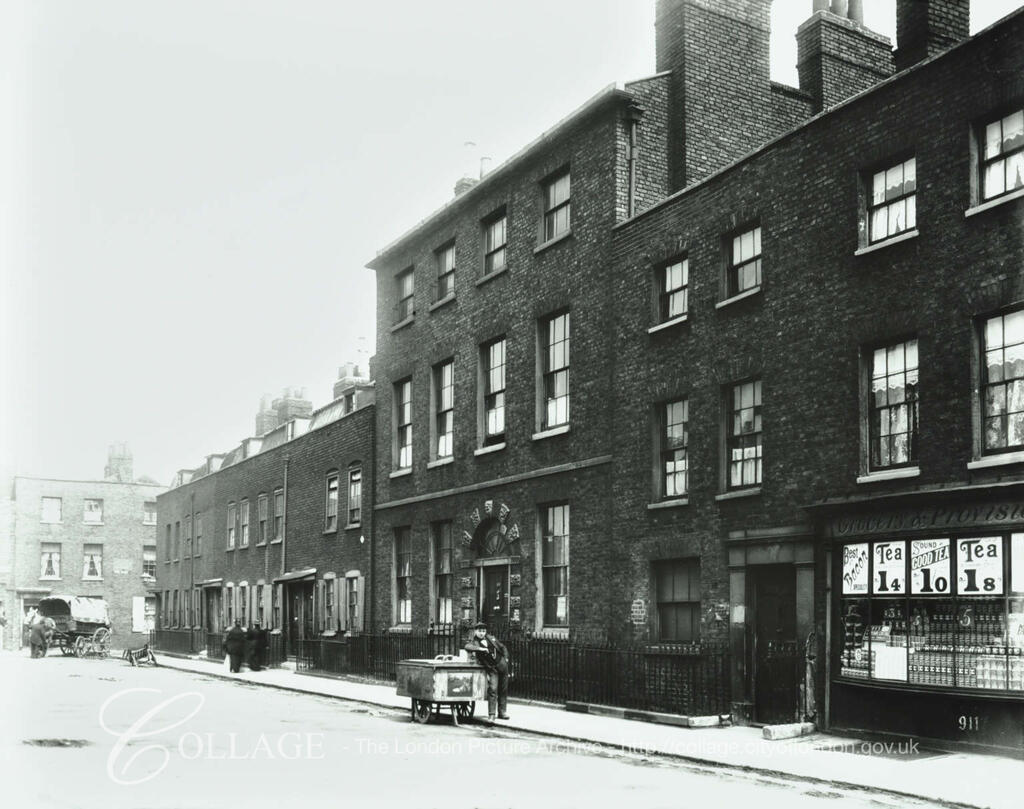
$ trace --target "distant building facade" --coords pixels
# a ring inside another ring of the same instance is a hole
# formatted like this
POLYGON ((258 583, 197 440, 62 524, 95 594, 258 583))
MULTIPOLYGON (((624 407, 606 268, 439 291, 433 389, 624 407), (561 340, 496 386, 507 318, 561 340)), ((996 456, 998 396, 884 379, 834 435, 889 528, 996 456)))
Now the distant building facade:
POLYGON ((124 444, 111 447, 104 480, 77 481, 14 476, 5 497, 8 573, 2 592, 7 621, 3 636, 4 649, 17 649, 27 645, 22 622, 44 596, 61 594, 101 598, 107 601, 115 646, 142 645, 155 621, 156 501, 166 487, 134 480, 131 454, 124 444))
POLYGON ((281 637, 286 653, 295 654, 301 641, 317 637, 337 637, 362 631, 371 605, 364 594, 372 581, 374 412, 372 383, 352 364, 341 367, 332 403, 315 411, 302 390, 290 389, 276 399, 262 401, 255 425, 266 432, 245 440, 231 452, 210 456, 200 468, 179 472, 172 487, 158 498, 159 537, 157 571, 161 629, 193 630, 198 638, 218 635, 238 619, 245 627, 257 622, 281 637))

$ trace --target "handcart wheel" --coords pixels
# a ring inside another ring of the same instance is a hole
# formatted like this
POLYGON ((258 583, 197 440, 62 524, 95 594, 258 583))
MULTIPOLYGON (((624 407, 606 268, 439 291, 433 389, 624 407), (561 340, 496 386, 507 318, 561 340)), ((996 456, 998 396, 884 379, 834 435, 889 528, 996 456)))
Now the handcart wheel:
POLYGON ((470 701, 468 702, 462 702, 457 704, 457 711, 459 719, 467 719, 472 718, 475 712, 475 701, 470 701))
POLYGON ((425 725, 429 720, 432 712, 432 703, 429 701, 414 699, 412 705, 412 715, 414 720, 425 725))
POLYGON ((76 657, 84 657, 86 651, 85 647, 86 643, 84 636, 79 636, 75 638, 74 649, 74 653, 76 657))

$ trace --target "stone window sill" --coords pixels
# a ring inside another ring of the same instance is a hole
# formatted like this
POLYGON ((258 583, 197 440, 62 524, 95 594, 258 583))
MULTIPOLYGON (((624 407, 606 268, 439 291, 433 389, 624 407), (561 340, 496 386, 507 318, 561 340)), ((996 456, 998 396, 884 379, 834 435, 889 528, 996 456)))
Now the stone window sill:
POLYGON ((860 484, 870 483, 883 481, 916 477, 920 475, 920 469, 915 466, 886 470, 881 470, 862 475, 857 477, 856 482, 860 484))
POLYGON ((918 230, 914 229, 858 249, 854 253, 855 256, 865 255, 901 242, 916 238, 919 234, 918 230))
POLYGON ((396 323, 390 327, 390 332, 393 333, 413 323, 415 319, 415 315, 413 314, 403 320, 396 323))
POLYGON ((756 496, 760 495, 762 491, 761 486, 753 487, 722 493, 715 496, 715 501, 722 501, 756 496))
POLYGON ((282 543, 283 539, 279 538, 271 541, 270 544, 280 544, 282 543))
POLYGON ((568 433, 570 430, 570 425, 566 424, 537 432, 532 435, 532 440, 536 441, 568 433))
POLYGON ((83 521, 83 525, 90 526, 102 526, 105 524, 102 522, 91 522, 83 521))
POLYGON ((410 624, 402 624, 389 627, 387 631, 390 633, 399 634, 408 634, 412 632, 412 628, 410 624))
POLYGON ((714 304, 716 309, 721 309, 738 302, 760 294, 762 290, 762 286, 757 286, 757 287, 750 289, 714 304))
POLYGON ((966 218, 979 214, 991 209, 1024 197, 1024 189, 1019 189, 1012 192, 992 199, 967 209, 964 214, 966 218))
POLYGON ((453 293, 443 298, 436 301, 428 306, 428 312, 433 312, 449 303, 453 302, 456 298, 455 294, 453 293))
POLYGON ((565 626, 546 626, 538 629, 538 634, 545 638, 568 638, 570 633, 569 627, 565 626))
POLYGON ((483 285, 492 280, 504 274, 508 271, 508 265, 506 264, 500 268, 489 273, 479 278, 475 281, 475 285, 478 287, 483 285))
POLYGON ((653 334, 688 321, 688 314, 684 314, 663 322, 651 327, 647 330, 648 334, 653 334))
POLYGON ((982 457, 970 462, 966 465, 969 470, 1024 463, 1024 451, 1017 451, 982 457))
POLYGON ((474 450, 474 456, 480 456, 500 451, 506 448, 506 442, 501 442, 492 445, 488 445, 474 450))
POLYGON ((572 237, 573 234, 571 229, 549 240, 538 245, 534 250, 534 255, 538 255, 552 247, 572 237))
POLYGON ((427 467, 429 469, 436 468, 451 464, 455 461, 453 456, 448 456, 448 457, 437 459, 433 461, 428 462, 427 467))
POLYGON ((688 505, 688 497, 683 497, 679 498, 669 499, 647 504, 647 510, 655 510, 686 506, 688 505))
POLYGON ((412 469, 410 466, 409 468, 401 469, 394 471, 389 474, 389 478, 393 479, 407 476, 412 474, 412 469))
POLYGON ((351 523, 344 526, 344 530, 352 530, 357 529, 361 527, 361 523, 351 523))

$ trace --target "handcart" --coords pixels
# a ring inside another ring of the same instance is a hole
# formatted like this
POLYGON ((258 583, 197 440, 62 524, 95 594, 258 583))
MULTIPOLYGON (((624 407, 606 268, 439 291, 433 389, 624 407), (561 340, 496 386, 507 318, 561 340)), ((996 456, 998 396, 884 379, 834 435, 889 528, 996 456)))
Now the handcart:
POLYGON ((106 602, 102 599, 63 595, 56 595, 41 599, 37 608, 39 618, 50 618, 54 623, 53 641, 60 649, 63 655, 106 657, 109 653, 110 624, 106 602))
POLYGON ((427 724, 432 715, 439 715, 443 709, 450 708, 454 724, 458 727, 460 719, 471 719, 475 711, 475 700, 486 700, 487 688, 485 669, 474 662, 466 661, 452 655, 439 655, 433 659, 411 659, 399 661, 397 665, 397 695, 411 697, 411 714, 414 721, 427 724))

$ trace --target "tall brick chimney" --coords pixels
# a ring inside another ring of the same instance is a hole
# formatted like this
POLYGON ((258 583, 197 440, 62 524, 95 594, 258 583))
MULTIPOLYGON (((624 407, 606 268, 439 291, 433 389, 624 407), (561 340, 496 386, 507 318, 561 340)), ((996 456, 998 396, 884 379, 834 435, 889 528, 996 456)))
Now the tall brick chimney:
POLYGON ((256 415, 254 436, 261 436, 275 429, 279 426, 277 411, 271 405, 271 398, 268 394, 261 397, 259 410, 256 415))
POLYGON ((923 60, 950 48, 969 36, 970 24, 970 0, 897 0, 897 49, 895 53, 895 66, 897 71, 902 71, 923 60))
POLYGON ((770 0, 658 0, 656 8, 656 48, 658 72, 671 70, 670 156, 671 190, 677 190, 703 178, 759 146, 772 136, 769 62, 770 0))
POLYGON ((284 390, 281 397, 273 401, 273 407, 277 413, 279 425, 298 417, 304 418, 309 417, 312 412, 312 402, 305 398, 305 388, 290 388, 284 390))
POLYGON ((125 483, 130 483, 134 481, 133 468, 133 457, 126 443, 120 443, 109 446, 108 459, 104 472, 104 480, 125 483))
POLYGON ((812 111, 816 113, 833 106, 889 77, 893 71, 893 56, 889 39, 864 27, 862 5, 858 2, 840 2, 833 0, 830 8, 827 1, 815 0, 813 15, 799 27, 797 34, 798 54, 797 64, 800 88, 814 99, 812 111))
POLYGON ((333 393, 334 399, 345 398, 345 414, 374 401, 374 386, 370 378, 363 373, 357 364, 350 362, 340 367, 338 373, 338 378, 333 387, 333 393))

